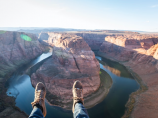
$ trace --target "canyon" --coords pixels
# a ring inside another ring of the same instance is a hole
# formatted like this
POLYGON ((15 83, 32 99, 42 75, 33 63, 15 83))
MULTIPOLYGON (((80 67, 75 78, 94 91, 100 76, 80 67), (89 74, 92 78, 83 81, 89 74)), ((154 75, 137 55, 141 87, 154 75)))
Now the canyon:
MULTIPOLYGON (((60 33, 48 32, 40 33, 37 39, 37 34, 32 34, 21 32, 12 32, 0 31, 0 88, 4 90, 0 92, 4 94, 0 99, 2 101, 4 101, 0 103, 5 103, 9 100, 12 106, 11 108, 5 105, 1 105, 0 110, 0 116, 3 116, 8 111, 13 113, 17 113, 23 115, 19 110, 12 110, 14 105, 14 101, 11 97, 6 97, 4 87, 3 83, 7 80, 5 80, 9 72, 9 75, 21 66, 26 64, 33 59, 44 52, 49 45, 53 49, 52 56, 45 61, 31 76, 31 82, 34 88, 37 82, 42 81, 45 85, 47 90, 47 94, 46 98, 50 104, 58 106, 69 109, 72 104, 72 86, 74 81, 79 79, 83 83, 85 100, 90 100, 90 95, 94 93, 98 90, 100 92, 99 96, 102 93, 99 89, 101 82, 99 75, 100 70, 99 63, 94 54, 93 51, 95 51, 97 55, 116 61, 125 66, 132 74, 140 85, 140 89, 137 91, 131 94, 129 100, 126 105, 127 109, 123 117, 124 118, 132 117, 133 118, 147 118, 151 117, 154 118, 158 117, 157 110, 158 112, 158 96, 157 92, 158 88, 158 78, 157 80, 158 72, 158 34, 141 34, 137 32, 117 31, 104 30, 100 31, 66 32, 60 33)), ((118 76, 121 74, 119 70, 111 68, 105 65, 104 68, 110 70, 118 76)), ((91 105, 95 103, 88 103, 87 107, 91 106, 91 105)), ((98 98, 95 102, 99 101, 100 98, 98 98)), ((26 117, 25 115, 20 117, 26 117)))
POLYGON ((158 78, 157 80, 158 72, 157 67, 158 63, 157 59, 158 53, 157 54, 158 49, 157 47, 158 37, 156 36, 146 35, 142 35, 130 36, 132 35, 126 36, 120 36, 114 37, 116 36, 111 37, 111 36, 105 38, 105 42, 102 44, 99 50, 100 54, 115 60, 121 63, 134 72, 140 77, 142 81, 139 83, 142 85, 140 89, 143 93, 133 95, 135 103, 134 102, 133 108, 134 108, 132 112, 131 117, 136 118, 140 118, 142 117, 147 118, 151 117, 155 118, 158 117, 158 114, 155 112, 158 110, 158 106, 157 102, 158 102, 157 88, 158 78))
MULTIPOLYGON (((128 103, 126 104, 128 109, 123 117, 124 118, 129 117, 129 116, 133 118, 139 118, 144 117, 142 118, 147 118, 151 117, 154 118, 158 117, 158 115, 156 111, 158 111, 158 96, 157 92, 158 88, 158 78, 157 80, 158 74, 158 59, 157 61, 158 55, 158 35, 150 34, 117 34, 115 35, 111 35, 104 37, 104 41, 102 37, 102 42, 98 43, 98 38, 92 38, 92 39, 94 43, 89 42, 92 49, 95 49, 97 43, 99 47, 98 52, 100 56, 114 60, 126 66, 133 75, 137 80, 141 86, 139 90, 131 95, 131 96, 128 103), (96 43, 95 42, 96 39, 96 43)), ((86 33, 81 35, 85 36, 87 36, 90 34, 86 33)))
MULTIPOLYGON (((84 31, 86 32, 68 32, 68 34, 75 35, 82 37, 87 43, 91 48, 92 50, 97 51, 97 55, 116 61, 124 65, 133 75, 140 85, 140 89, 136 92, 131 94, 130 98, 127 104, 126 105, 127 109, 125 114, 123 118, 129 117, 129 116, 133 118, 141 118, 139 117, 147 118, 151 117, 155 118, 158 117, 158 115, 156 111, 158 111, 158 103, 157 105, 158 100, 158 96, 157 92, 158 88, 157 86, 158 82, 157 76, 158 76, 158 35, 156 34, 142 34, 134 32, 120 32, 122 33, 99 31, 101 32, 88 32, 84 31)), ((46 40, 44 41, 47 41, 47 39, 45 36, 46 40)))

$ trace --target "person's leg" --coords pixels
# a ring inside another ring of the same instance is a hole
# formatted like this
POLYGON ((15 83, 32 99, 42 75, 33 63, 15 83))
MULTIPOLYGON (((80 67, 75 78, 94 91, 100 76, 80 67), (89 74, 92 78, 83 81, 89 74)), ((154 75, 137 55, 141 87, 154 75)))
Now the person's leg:
POLYGON ((40 83, 37 83, 35 90, 35 96, 34 101, 30 104, 32 104, 33 109, 29 117, 30 118, 44 118, 46 116, 46 112, 45 101, 44 102, 46 94, 46 90, 44 84, 42 82, 38 82, 40 83))
POLYGON ((82 83, 79 81, 75 81, 73 85, 72 91, 73 95, 73 105, 72 110, 74 118, 89 118, 88 113, 84 106, 83 107, 84 102, 83 95, 83 90, 82 83))
POLYGON ((73 113, 74 118, 89 118, 87 110, 85 108, 82 103, 76 103, 75 106, 74 115, 73 113))
POLYGON ((43 114, 41 109, 35 106, 34 107, 29 117, 30 118, 44 118, 43 114))

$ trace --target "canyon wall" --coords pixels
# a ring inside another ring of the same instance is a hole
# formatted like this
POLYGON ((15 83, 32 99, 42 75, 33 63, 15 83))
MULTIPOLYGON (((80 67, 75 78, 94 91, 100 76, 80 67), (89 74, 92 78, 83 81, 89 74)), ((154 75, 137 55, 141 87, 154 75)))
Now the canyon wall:
POLYGON ((84 97, 86 97, 95 92, 100 86, 100 79, 99 74, 100 68, 99 63, 95 57, 94 53, 93 53, 88 45, 83 39, 82 37, 75 35, 64 33, 65 34, 55 33, 48 33, 48 35, 46 34, 41 35, 40 40, 45 40, 45 42, 53 47, 52 58, 51 58, 44 62, 40 68, 34 73, 32 74, 31 79, 32 85, 34 86, 38 83, 36 82, 42 81, 45 85, 47 90, 47 94, 46 98, 50 103, 54 105, 58 105, 62 107, 68 107, 64 104, 67 104, 72 101, 72 88, 74 81, 79 80, 81 81, 83 85, 84 90, 83 88, 84 97))
POLYGON ((105 34, 101 34, 89 33, 74 33, 75 35, 80 36, 85 40, 92 50, 99 50, 99 49, 101 45, 104 41, 105 37, 109 35, 105 34))
POLYGON ((20 32, 2 31, 0 31, 0 95, 0 117, 9 117, 7 118, 16 117, 24 118, 28 117, 26 114, 19 109, 15 107, 15 98, 11 97, 6 94, 7 89, 6 86, 8 77, 14 72, 16 72, 18 68, 22 66, 24 69, 26 64, 44 52, 47 48, 39 43, 37 36, 33 34, 31 34, 20 32))
POLYGON ((9 73, 13 72, 14 71, 19 67, 27 63, 39 55, 42 54, 45 49, 45 47, 40 44, 37 37, 33 34, 27 34, 20 32, 1 31, 0 31, 0 77, 4 77, 5 76, 9 73))
POLYGON ((142 118, 147 118, 151 117, 154 118, 158 117, 157 110, 158 112, 158 96, 157 92, 158 88, 158 59, 158 37, 149 35, 123 35, 121 36, 109 36, 105 37, 105 40, 100 47, 98 54, 105 57, 110 58, 117 61, 121 63, 131 70, 138 74, 142 81, 141 84, 145 84, 146 85, 148 89, 145 91, 141 86, 141 91, 144 91, 143 93, 132 96, 135 98, 134 108, 131 115, 132 118, 139 118, 144 117, 142 118))

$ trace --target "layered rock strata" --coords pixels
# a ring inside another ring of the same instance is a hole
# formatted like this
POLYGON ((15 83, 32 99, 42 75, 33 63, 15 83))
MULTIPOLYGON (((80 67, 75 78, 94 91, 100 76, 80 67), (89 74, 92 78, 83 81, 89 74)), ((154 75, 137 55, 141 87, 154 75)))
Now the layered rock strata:
POLYGON ((82 82, 84 90, 83 89, 84 97, 86 97, 93 93, 98 89, 100 85, 100 81, 99 72, 100 68, 99 63, 95 57, 94 53, 93 53, 88 45, 83 39, 84 38, 75 35, 65 34, 49 33, 49 37, 47 41, 52 46, 53 46, 52 58, 49 59, 45 62, 43 64, 36 72, 32 74, 31 79, 32 84, 34 87, 37 83, 37 82, 41 81, 45 84, 47 91, 47 99, 51 104, 60 106, 65 107, 67 107, 63 105, 66 104, 70 102, 72 102, 72 88, 74 81, 79 80, 82 82))
POLYGON ((105 42, 101 45, 99 52, 100 55, 113 59, 120 62, 130 69, 134 71, 142 80, 142 84, 143 84, 147 85, 148 89, 146 91, 142 90, 145 89, 141 87, 141 90, 138 91, 144 91, 143 93, 139 94, 133 94, 135 99, 134 108, 131 115, 132 118, 139 118, 144 117, 142 118, 147 118, 151 117, 154 118, 158 117, 158 115, 156 111, 158 111, 158 96, 157 92, 158 88, 158 78, 157 80, 158 74, 158 59, 157 61, 158 55, 158 37, 154 37, 150 35, 137 35, 133 36, 129 35, 126 35, 122 36, 117 36, 119 37, 113 36, 109 36, 105 38, 105 42))
POLYGON ((75 33, 75 35, 80 36, 85 40, 92 50, 99 50, 99 49, 101 45, 104 41, 105 37, 109 35, 107 34, 102 34, 88 33, 75 33))
POLYGON ((31 34, 26 34, 21 32, 17 32, 1 31, 0 34, 0 76, 3 77, 7 74, 12 72, 14 71, 20 66, 24 64, 25 64, 39 55, 42 54, 45 49, 39 42, 37 37, 35 35, 31 34))
POLYGON ((120 36, 124 34, 130 34, 135 35, 140 33, 135 32, 125 31, 109 30, 99 30, 97 31, 95 30, 93 31, 77 32, 76 33, 74 32, 75 33, 69 32, 72 34, 76 34, 74 35, 80 36, 84 39, 93 51, 99 51, 100 47, 105 40, 105 37, 110 36, 120 36))
MULTIPOLYGON (((68 32, 68 34, 75 35, 82 37, 90 47, 93 50, 97 51, 101 48, 100 47, 105 40, 105 37, 110 36, 122 36, 124 34, 133 35, 137 35, 140 33, 136 32, 125 31, 109 30, 95 30, 93 31, 86 31, 78 32, 80 31, 76 32, 68 32)), ((50 32, 46 32, 44 33, 45 32, 39 34, 39 39, 42 43, 51 45, 52 44, 51 41, 50 41, 51 40, 52 36, 51 38, 49 34, 51 34, 50 32), (49 39, 50 37, 50 39, 49 41, 49 39)))

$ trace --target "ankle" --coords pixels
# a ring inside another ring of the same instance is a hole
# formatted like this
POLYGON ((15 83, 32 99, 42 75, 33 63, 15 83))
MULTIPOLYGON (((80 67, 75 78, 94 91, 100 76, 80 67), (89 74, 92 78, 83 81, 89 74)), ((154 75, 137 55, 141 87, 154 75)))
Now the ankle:
POLYGON ((73 105, 75 106, 77 104, 82 104, 83 105, 82 101, 78 101, 73 105))
POLYGON ((42 106, 37 103, 37 104, 34 105, 33 108, 39 108, 43 113, 43 109, 42 106))
POLYGON ((79 103, 83 104, 82 101, 78 101, 77 103, 79 103))

